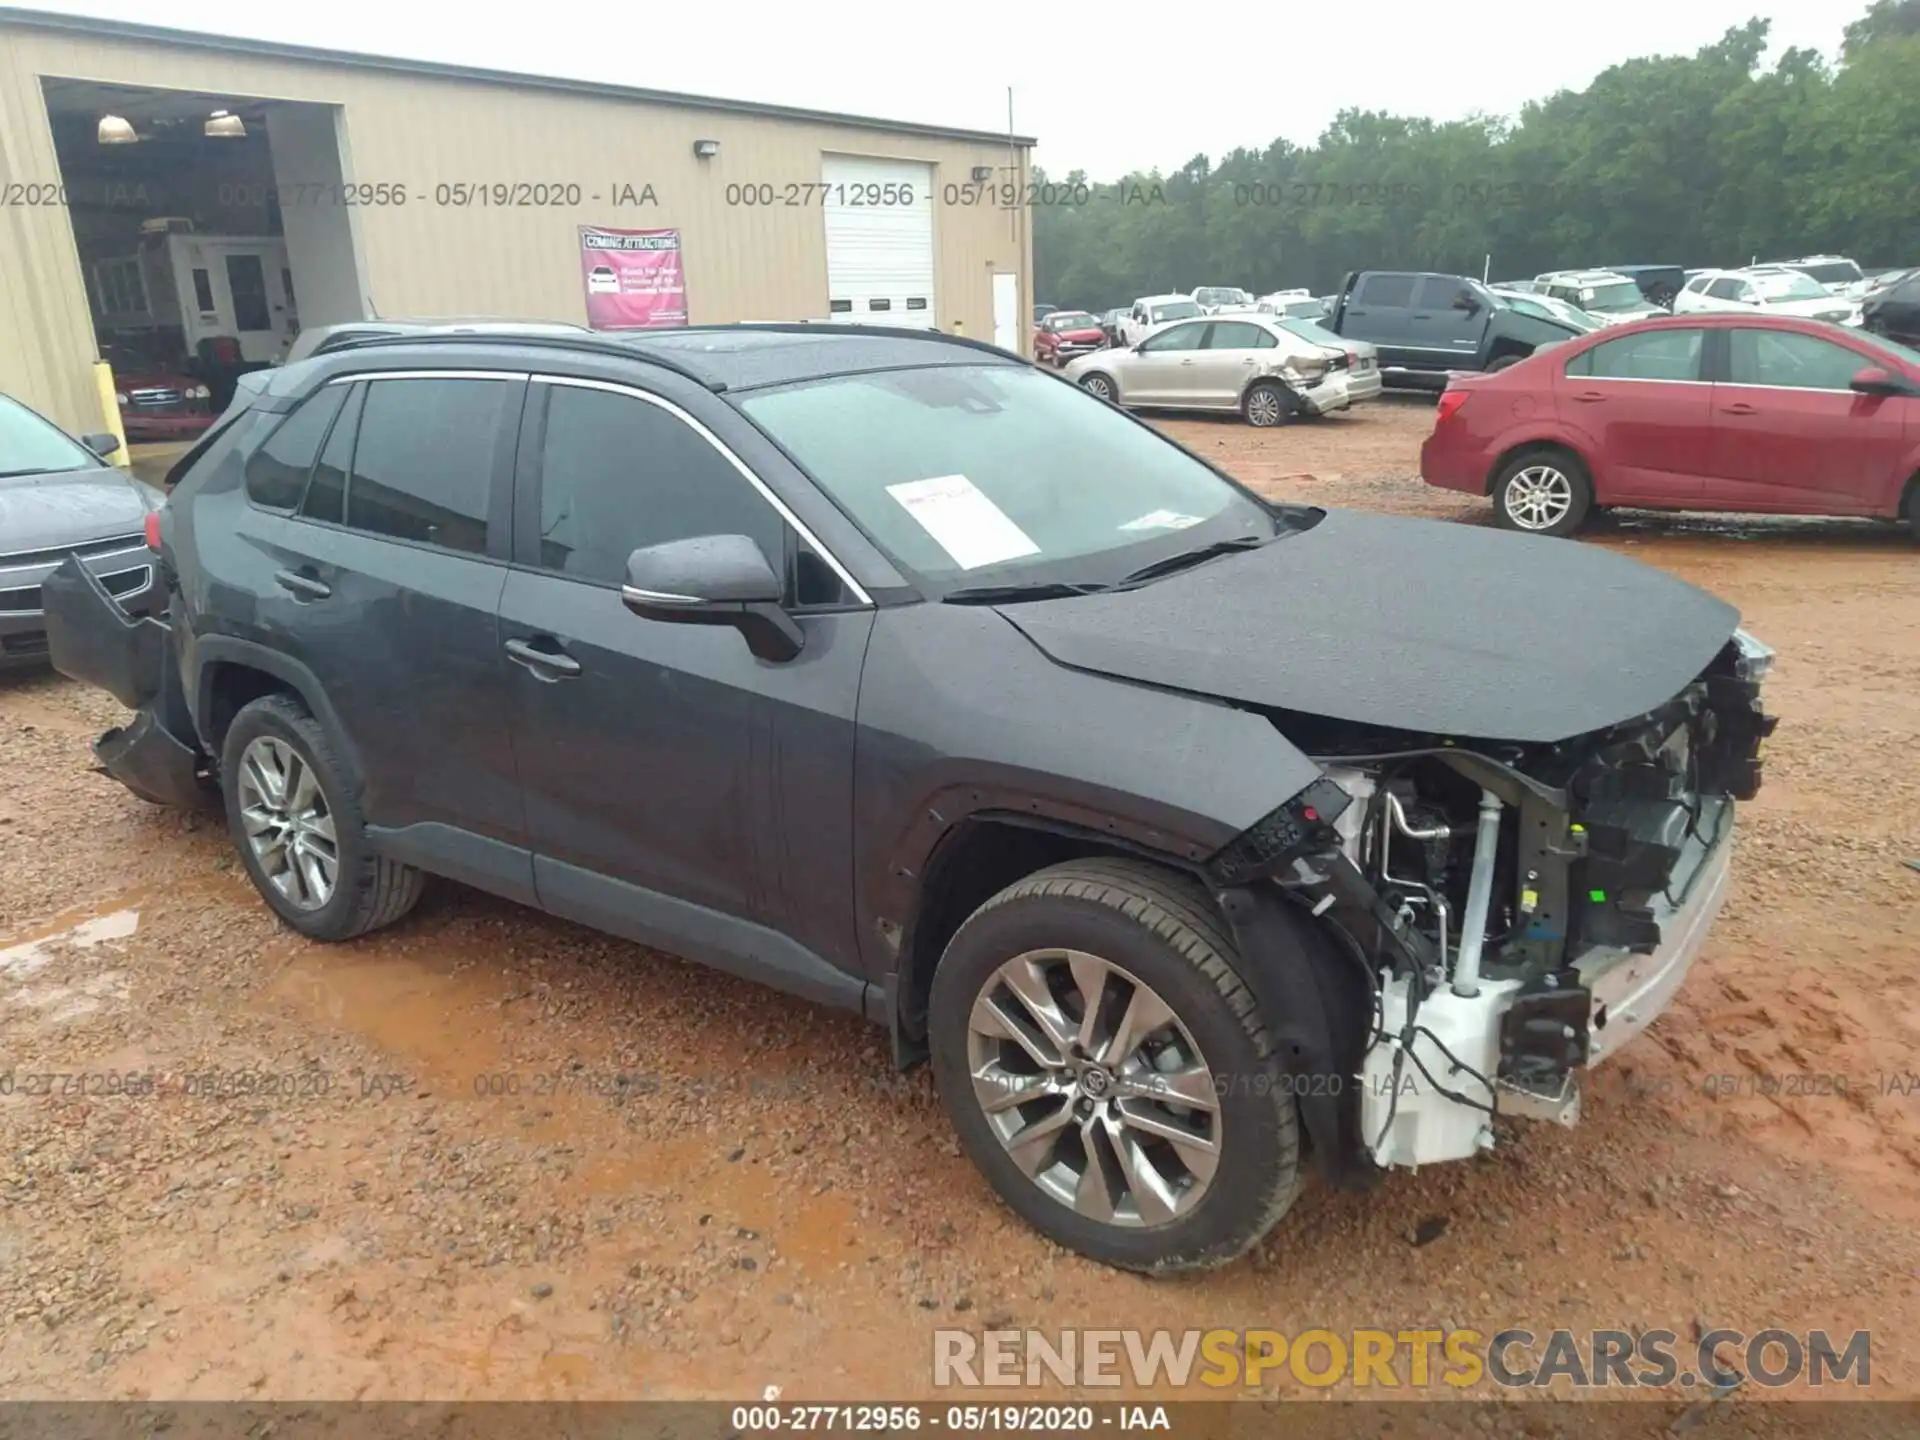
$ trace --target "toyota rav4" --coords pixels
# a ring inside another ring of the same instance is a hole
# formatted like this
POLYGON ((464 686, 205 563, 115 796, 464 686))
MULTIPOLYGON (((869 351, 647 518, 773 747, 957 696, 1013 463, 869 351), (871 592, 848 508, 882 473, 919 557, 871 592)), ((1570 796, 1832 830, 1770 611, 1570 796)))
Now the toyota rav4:
POLYGON ((129 619, 82 564, 64 565, 44 587, 54 663, 138 712, 96 743, 102 767, 144 798, 185 805, 217 793, 241 862, 267 905, 304 936, 336 942, 400 920, 431 872, 868 1017, 887 1028, 901 1066, 928 1058, 961 1143, 1008 1206, 1055 1240, 1108 1263, 1157 1273, 1220 1264, 1246 1250, 1288 1210, 1309 1161, 1338 1186, 1366 1187, 1390 1168, 1467 1158, 1497 1143, 1503 1117, 1577 1118, 1583 1076, 1656 1018, 1684 979, 1726 889, 1735 805, 1758 787, 1769 652, 1719 599, 1613 552, 1462 526, 1266 502, 1143 423, 1004 350, 949 336, 861 328, 752 326, 630 336, 418 335, 347 344, 273 373, 185 457, 150 534, 169 599, 165 618, 129 619))

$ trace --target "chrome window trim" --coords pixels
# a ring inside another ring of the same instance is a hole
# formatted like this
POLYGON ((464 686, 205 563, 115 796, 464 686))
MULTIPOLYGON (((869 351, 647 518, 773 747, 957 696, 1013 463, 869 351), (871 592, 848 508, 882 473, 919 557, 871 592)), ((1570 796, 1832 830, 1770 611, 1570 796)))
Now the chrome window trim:
POLYGON ((696 417, 672 401, 635 386, 616 382, 567 376, 535 373, 528 377, 532 383, 596 390, 632 397, 669 413, 687 425, 718 452, 822 559, 856 598, 860 608, 872 608, 874 603, 871 596, 838 559, 780 498, 717 436, 696 417))

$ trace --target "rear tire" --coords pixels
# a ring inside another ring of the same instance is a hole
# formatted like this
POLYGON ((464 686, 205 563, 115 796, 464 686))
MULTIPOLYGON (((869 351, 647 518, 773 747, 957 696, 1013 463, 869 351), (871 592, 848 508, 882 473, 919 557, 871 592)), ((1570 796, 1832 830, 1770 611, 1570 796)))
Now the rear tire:
POLYGON ((422 871, 375 855, 368 845, 355 783, 324 729, 296 697, 274 693, 250 702, 234 717, 223 742, 220 772, 230 834, 250 878, 266 903, 292 928, 317 941, 344 941, 396 922, 416 906, 424 884, 422 871))
POLYGON ((1920 476, 1916 476, 1908 482, 1903 508, 1903 514, 1913 538, 1920 542, 1920 476))
POLYGON ((1583 463, 1570 452, 1556 448, 1525 451, 1509 460, 1498 473, 1491 489, 1496 522, 1504 528, 1541 536, 1566 537, 1577 531, 1592 509, 1594 496, 1591 480, 1583 463))
POLYGON ((1139 860, 1093 859, 1054 865, 1008 887, 981 906, 953 935, 934 975, 929 1008, 931 1060, 943 1102, 969 1156, 1009 1207, 1054 1241, 1105 1264, 1154 1274, 1223 1266, 1257 1243, 1291 1206, 1299 1187, 1299 1122, 1295 1101, 1280 1080, 1268 1030, 1236 968, 1240 963, 1224 920, 1195 881, 1139 860))
POLYGON ((1273 381, 1262 380, 1250 387, 1243 398, 1242 412, 1248 424, 1256 428, 1274 428, 1285 425, 1295 416, 1298 403, 1293 393, 1283 385, 1273 381))

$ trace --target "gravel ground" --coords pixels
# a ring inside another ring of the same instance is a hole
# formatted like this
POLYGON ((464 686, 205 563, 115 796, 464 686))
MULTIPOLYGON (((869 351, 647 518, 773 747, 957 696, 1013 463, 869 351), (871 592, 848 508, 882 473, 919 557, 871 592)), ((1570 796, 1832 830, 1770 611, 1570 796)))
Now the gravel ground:
MULTIPOLYGON (((0 1054, 15 1083, 0 1099, 0 1395, 55 1398, 561 1398, 755 1396, 775 1384, 787 1399, 927 1396, 936 1326, 1353 1326, 1873 1328, 1875 1389, 1914 1395, 1920 1102, 1903 1092, 1920 1018, 1920 876, 1902 862, 1920 856, 1920 554, 1902 534, 1869 524, 1731 523, 1692 517, 1616 520, 1592 538, 1724 593, 1781 653, 1770 702, 1783 717, 1762 796, 1747 808, 1735 892, 1675 1008, 1594 1084, 1578 1131, 1526 1127, 1486 1159, 1393 1178, 1370 1197, 1339 1196, 1313 1183, 1257 1255, 1206 1279, 1153 1282, 1101 1269, 1050 1246, 1009 1217, 960 1155, 925 1074, 892 1074, 881 1033, 858 1022, 446 883, 396 929, 344 947, 313 946, 279 927, 253 895, 216 817, 159 812, 89 770, 88 740, 119 717, 111 700, 50 675, 0 677, 0 1054)), ((1391 399, 1330 421, 1259 434, 1233 422, 1169 421, 1178 437, 1270 494, 1486 523, 1484 502, 1424 490, 1414 477, 1430 406, 1391 399)))

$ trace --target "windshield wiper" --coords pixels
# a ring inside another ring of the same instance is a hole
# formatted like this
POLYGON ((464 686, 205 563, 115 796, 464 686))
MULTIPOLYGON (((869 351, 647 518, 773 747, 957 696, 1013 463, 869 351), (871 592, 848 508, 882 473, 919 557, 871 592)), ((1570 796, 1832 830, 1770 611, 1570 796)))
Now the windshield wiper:
POLYGON ((970 587, 951 591, 940 598, 946 603, 971 604, 992 604, 1013 601, 1032 601, 1088 595, 1101 592, 1112 587, 1096 583, 1048 582, 1030 582, 970 587))
POLYGON ((1119 584, 1122 589, 1180 571, 1229 553, 1258 548, 1274 537, 1268 536, 1245 536, 1213 542, 1204 546, 1155 561, 1129 574, 1119 584))

